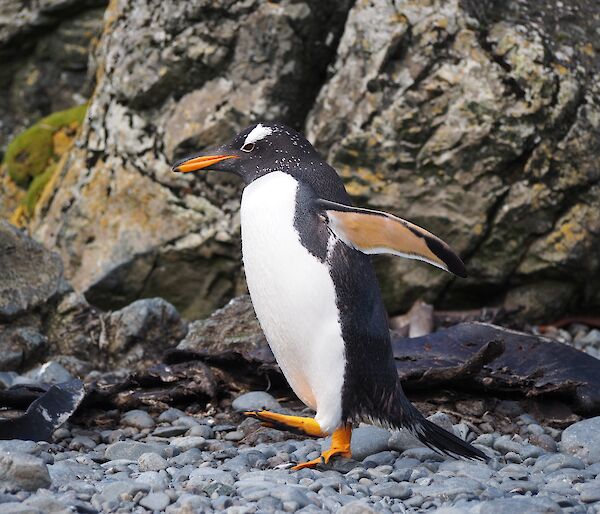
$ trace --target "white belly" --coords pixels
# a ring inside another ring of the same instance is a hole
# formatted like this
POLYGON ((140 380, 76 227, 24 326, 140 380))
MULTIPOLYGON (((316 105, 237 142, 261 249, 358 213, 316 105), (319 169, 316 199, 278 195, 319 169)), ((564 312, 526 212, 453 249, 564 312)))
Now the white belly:
POLYGON ((258 179, 244 189, 241 207, 242 248, 247 283, 257 317, 280 367, 293 390, 304 403, 317 411, 316 420, 324 431, 331 433, 341 422, 341 396, 345 366, 345 349, 338 316, 334 286, 326 264, 322 263, 303 246, 294 227, 295 201, 298 184, 294 178, 284 172, 272 172, 258 179))

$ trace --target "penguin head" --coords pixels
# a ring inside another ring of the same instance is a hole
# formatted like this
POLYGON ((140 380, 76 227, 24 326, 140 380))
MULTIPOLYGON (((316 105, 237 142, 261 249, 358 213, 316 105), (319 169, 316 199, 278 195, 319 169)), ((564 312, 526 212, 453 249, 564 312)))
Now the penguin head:
POLYGON ((173 165, 172 171, 185 173, 200 170, 210 170, 234 173, 242 178, 246 185, 267 174, 274 171, 282 171, 295 176, 305 175, 308 169, 323 161, 311 144, 298 132, 284 125, 272 123, 258 123, 247 128, 238 134, 230 141, 222 145, 209 148, 180 160, 173 165))

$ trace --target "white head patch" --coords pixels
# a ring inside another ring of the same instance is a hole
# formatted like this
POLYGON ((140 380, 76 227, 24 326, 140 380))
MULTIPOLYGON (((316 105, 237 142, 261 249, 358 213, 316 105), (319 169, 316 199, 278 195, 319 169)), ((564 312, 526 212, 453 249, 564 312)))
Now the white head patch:
POLYGON ((251 143, 254 143, 265 138, 267 136, 273 133, 273 129, 269 127, 263 125, 259 123, 247 136, 244 142, 244 145, 251 143))

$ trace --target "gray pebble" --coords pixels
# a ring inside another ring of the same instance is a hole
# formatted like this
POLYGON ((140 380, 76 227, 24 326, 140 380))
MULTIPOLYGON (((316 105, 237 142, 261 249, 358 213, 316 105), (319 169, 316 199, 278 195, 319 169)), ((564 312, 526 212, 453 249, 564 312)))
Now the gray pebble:
POLYGON ((200 467, 190 473, 188 485, 193 486, 197 485, 207 481, 213 481, 222 483, 230 486, 235 483, 235 479, 231 474, 219 469, 208 467, 200 467))
POLYGON ((414 458, 422 462, 426 460, 438 461, 443 461, 444 457, 435 451, 426 447, 422 447, 418 448, 409 449, 402 453, 402 457, 409 458, 414 458))
POLYGON ((171 445, 176 447, 179 451, 184 452, 193 448, 197 448, 201 449, 206 447, 206 442, 205 438, 198 436, 183 436, 174 438, 170 441, 171 445))
POLYGON ((395 498, 403 500, 408 499, 411 495, 411 489, 408 484, 394 483, 385 483, 387 484, 378 485, 371 487, 371 494, 382 497, 386 497, 395 498))
POLYGON ((118 441, 106 447, 105 454, 105 458, 109 460, 124 459, 135 461, 144 453, 154 453, 163 454, 166 445, 155 443, 147 443, 135 441, 118 441))
POLYGON ((187 415, 182 411, 175 408, 169 408, 161 413, 158 418, 158 422, 164 422, 171 423, 177 419, 181 417, 187 415))
POLYGON ((493 446, 494 449, 500 451, 503 455, 509 452, 513 452, 519 454, 523 451, 523 445, 518 442, 514 440, 509 436, 501 436, 494 441, 493 446))
POLYGON ((271 512, 283 509, 283 503, 280 499, 270 496, 264 496, 258 500, 257 504, 257 508, 261 511, 271 512))
POLYGON ((596 481, 590 483, 578 484, 577 488, 580 494, 579 498, 582 502, 587 503, 597 502, 600 501, 600 483, 596 481))
POLYGON ((368 505, 368 503, 358 500, 360 501, 353 501, 345 505, 338 510, 337 509, 337 514, 376 514, 376 511, 368 505))
POLYGON ((138 477, 134 480, 138 483, 146 484, 150 487, 152 491, 162 491, 166 489, 169 485, 169 477, 166 471, 160 470, 162 471, 147 471, 140 473, 138 477))
POLYGON ((148 471, 157 471, 166 469, 168 467, 168 463, 163 457, 158 454, 154 453, 143 453, 138 459, 138 467, 141 472, 148 471))
POLYGON ((309 499, 303 491, 299 487, 289 486, 278 486, 270 491, 270 496, 277 498, 282 501, 285 505, 286 502, 293 502, 297 504, 300 509, 311 503, 309 499))
POLYGON ((555 502, 548 498, 539 497, 533 498, 504 498, 483 502, 478 510, 479 514, 554 514, 558 514, 562 512, 561 507, 555 502))
POLYGON ((76 436, 70 441, 69 448, 73 450, 90 450, 94 449, 97 445, 95 441, 89 437, 85 436, 76 436))
POLYGON ((586 419, 573 424, 563 431, 560 444, 561 451, 567 452, 580 458, 585 462, 590 464, 600 462, 600 416, 586 419))
POLYGON ((544 433, 540 434, 535 434, 530 437, 530 442, 535 445, 541 448, 547 452, 554 453, 557 451, 557 445, 553 438, 547 434, 544 433))
POLYGON ((139 504, 149 510, 159 512, 164 510, 172 502, 169 496, 163 492, 153 492, 142 498, 139 502, 139 504))
POLYGON ((255 391, 240 395, 234 400, 232 404, 233 409, 239 412, 258 410, 280 410, 281 406, 273 396, 268 393, 261 391, 255 391))
POLYGON ((0 455, 0 484, 5 487, 10 488, 23 489, 27 491, 34 491, 40 488, 48 488, 51 484, 51 480, 47 466, 41 459, 30 454, 18 452, 2 452, 0 455))
POLYGON ((192 448, 192 449, 185 451, 174 457, 171 460, 172 463, 181 466, 192 464, 197 464, 203 460, 202 451, 197 448, 192 448))
POLYGON ((489 447, 493 447, 493 445, 495 441, 498 436, 496 434, 490 433, 484 433, 486 434, 482 434, 476 438, 472 443, 477 444, 489 447))
MULTIPOLYGON (((187 427, 183 425, 178 426, 176 425, 174 426, 163 426, 156 428, 153 432, 153 436, 158 437, 167 438, 179 436, 184 434, 191 430, 187 427)), ((195 434, 189 434, 192 435, 197 435, 195 434)))
POLYGON ((404 451, 411 448, 422 447, 422 443, 414 436, 407 430, 401 430, 397 431, 394 431, 388 441, 388 447, 393 450, 400 452, 404 451))
POLYGON ((191 416, 185 415, 182 416, 173 421, 173 425, 178 426, 184 426, 188 428, 191 428, 198 425, 199 423, 198 419, 195 418, 191 416))
POLYGON ((186 434, 188 436, 198 436, 203 437, 206 439, 210 439, 214 438, 214 431, 210 426, 206 425, 197 425, 191 427, 186 434))
POLYGON ((11 440, 0 440, 0 451, 8 452, 12 452, 25 453, 35 455, 39 455, 43 449, 43 443, 41 444, 33 441, 25 440, 20 440, 15 439, 11 440))
POLYGON ((239 441, 243 439, 244 437, 244 433, 240 431, 231 431, 233 432, 228 432, 225 436, 225 440, 230 441, 239 441))
POLYGON ((363 460, 363 466, 367 467, 372 464, 375 466, 379 466, 387 464, 393 464, 397 458, 395 454, 390 451, 383 451, 369 456, 363 460))
POLYGON ((589 333, 578 341, 583 345, 587 345, 599 347, 600 345, 600 330, 596 329, 592 329, 589 333))
POLYGON ((533 466, 533 471, 543 471, 547 474, 562 468, 584 469, 585 465, 582 460, 574 456, 558 453, 560 454, 546 454, 539 457, 533 466))
POLYGON ((9 502, 0 504, 0 514, 42 514, 42 511, 32 506, 26 505, 19 502, 9 502))
POLYGON ((140 430, 145 429, 150 429, 155 427, 155 423, 152 417, 146 412, 142 410, 131 410, 122 415, 120 420, 122 425, 136 428, 140 430))
POLYGON ((453 427, 453 423, 451 418, 445 413, 441 412, 437 412, 432 415, 428 416, 427 419, 442 428, 452 433, 453 427))
POLYGON ((106 509, 111 510, 115 507, 119 506, 123 501, 123 497, 133 498, 138 492, 149 492, 150 488, 147 484, 139 483, 133 481, 124 480, 118 481, 102 484, 101 492, 96 494, 92 498, 92 504, 96 506, 99 509, 106 509))

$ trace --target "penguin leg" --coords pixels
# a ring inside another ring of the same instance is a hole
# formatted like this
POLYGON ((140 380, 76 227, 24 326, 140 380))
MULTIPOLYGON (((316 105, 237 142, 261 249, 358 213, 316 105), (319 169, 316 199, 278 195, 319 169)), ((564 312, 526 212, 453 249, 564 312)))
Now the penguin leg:
POLYGON ((319 425, 314 418, 294 416, 279 414, 267 411, 246 411, 244 415, 260 420, 264 426, 280 430, 284 430, 299 434, 308 435, 314 437, 326 437, 319 425))
POLYGON ((352 429, 351 425, 347 424, 336 430, 332 435, 332 440, 330 449, 322 452, 321 456, 319 458, 303 463, 297 465, 291 468, 293 470, 298 470, 306 468, 313 468, 320 464, 327 464, 334 456, 339 455, 347 458, 351 457, 351 439, 352 429))

